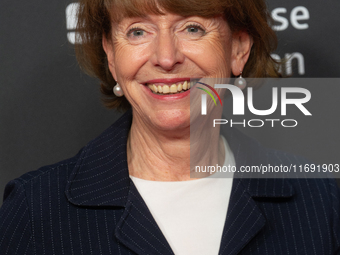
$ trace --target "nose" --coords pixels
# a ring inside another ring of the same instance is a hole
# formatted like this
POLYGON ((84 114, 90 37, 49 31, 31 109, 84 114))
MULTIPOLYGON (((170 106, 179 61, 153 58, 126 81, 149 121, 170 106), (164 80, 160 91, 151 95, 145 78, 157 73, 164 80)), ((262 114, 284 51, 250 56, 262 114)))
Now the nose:
POLYGON ((153 45, 154 49, 153 50, 154 52, 151 61, 154 66, 158 66, 166 71, 170 71, 174 69, 178 64, 184 63, 184 55, 179 47, 179 43, 177 38, 168 31, 164 31, 158 35, 155 41, 155 45, 153 45))

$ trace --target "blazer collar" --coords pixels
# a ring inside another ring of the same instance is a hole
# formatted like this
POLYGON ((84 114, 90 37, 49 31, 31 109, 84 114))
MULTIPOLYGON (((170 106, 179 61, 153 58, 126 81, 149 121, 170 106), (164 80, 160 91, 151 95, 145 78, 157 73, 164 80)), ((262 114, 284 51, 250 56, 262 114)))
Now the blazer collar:
POLYGON ((165 238, 151 214, 147 206, 129 177, 127 162, 126 148, 128 135, 130 129, 132 118, 132 114, 130 110, 101 135, 86 146, 81 153, 70 177, 66 189, 66 195, 69 201, 74 204, 80 206, 109 207, 107 206, 121 207, 123 212, 115 229, 115 237, 123 244, 132 250, 137 254, 155 254, 173 255, 172 249, 165 238))
MULTIPOLYGON (((128 110, 124 115, 98 137, 85 146, 78 157, 77 161, 68 181, 65 193, 69 201, 75 205, 94 206, 118 206, 125 207, 130 187, 130 181, 127 163, 127 140, 132 121, 132 111, 128 110)), ((228 128, 220 131, 226 138, 230 147, 234 154, 237 168, 241 165, 260 165, 264 159, 263 155, 267 155, 269 151, 256 141, 234 128, 228 128)), ((294 193, 292 186, 287 179, 246 179, 241 178, 242 185, 252 197, 291 197, 294 193)))
POLYGON ((132 120, 132 111, 129 110, 97 138, 93 140, 83 148, 78 158, 74 168, 69 178, 65 193, 69 201, 75 205, 86 206, 116 206, 124 207, 126 204, 130 185, 130 181, 127 163, 127 157, 126 153, 127 147, 127 140, 132 120))

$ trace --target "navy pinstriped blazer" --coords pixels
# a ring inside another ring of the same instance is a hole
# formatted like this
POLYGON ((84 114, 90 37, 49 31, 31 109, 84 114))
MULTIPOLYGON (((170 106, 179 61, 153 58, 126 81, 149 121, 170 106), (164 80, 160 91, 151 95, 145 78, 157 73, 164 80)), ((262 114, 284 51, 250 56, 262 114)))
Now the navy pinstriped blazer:
MULTIPOLYGON (((115 254, 119 255, 132 254, 174 254, 129 176, 127 167, 126 144, 132 117, 130 110, 101 135, 86 146, 74 157, 65 161, 30 172, 12 181, 6 186, 3 205, 0 211, 0 254, 49 254, 89 254, 98 255, 115 254)), ((335 182, 329 179, 234 179, 229 206, 221 242, 219 254, 231 255, 236 254, 306 254, 311 255, 340 254, 339 192, 335 182)), ((234 154, 237 165, 250 165, 259 161, 274 163, 299 163, 299 159, 277 151, 265 149, 259 144, 235 130, 225 135, 234 154)))

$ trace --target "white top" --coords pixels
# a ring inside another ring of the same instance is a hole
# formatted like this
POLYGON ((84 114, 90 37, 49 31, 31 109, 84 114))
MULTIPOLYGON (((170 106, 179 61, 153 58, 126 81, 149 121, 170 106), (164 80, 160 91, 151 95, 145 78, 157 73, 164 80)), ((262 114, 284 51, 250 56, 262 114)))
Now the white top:
MULTIPOLYGON (((130 176, 149 209, 156 222, 176 255, 211 255, 218 254, 219 249, 227 212, 232 185, 232 178, 211 178, 209 177, 195 180, 166 182, 162 181, 150 181, 130 176)), ((234 156, 223 136, 226 155, 224 165, 236 166, 234 156)))

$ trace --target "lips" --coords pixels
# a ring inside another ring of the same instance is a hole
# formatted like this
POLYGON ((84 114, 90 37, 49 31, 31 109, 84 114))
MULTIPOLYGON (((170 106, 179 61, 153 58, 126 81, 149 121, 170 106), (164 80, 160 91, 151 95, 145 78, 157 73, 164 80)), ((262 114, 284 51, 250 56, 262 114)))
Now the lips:
POLYGON ((153 94, 161 95, 166 96, 164 95, 169 95, 178 94, 186 92, 192 88, 199 79, 200 78, 164 78, 162 79, 156 79, 150 80, 144 83, 150 90, 153 94))
POLYGON ((160 94, 175 94, 185 92, 185 91, 190 89, 191 85, 191 82, 189 81, 185 81, 183 82, 178 82, 171 85, 165 84, 147 84, 147 85, 153 93, 160 94))

